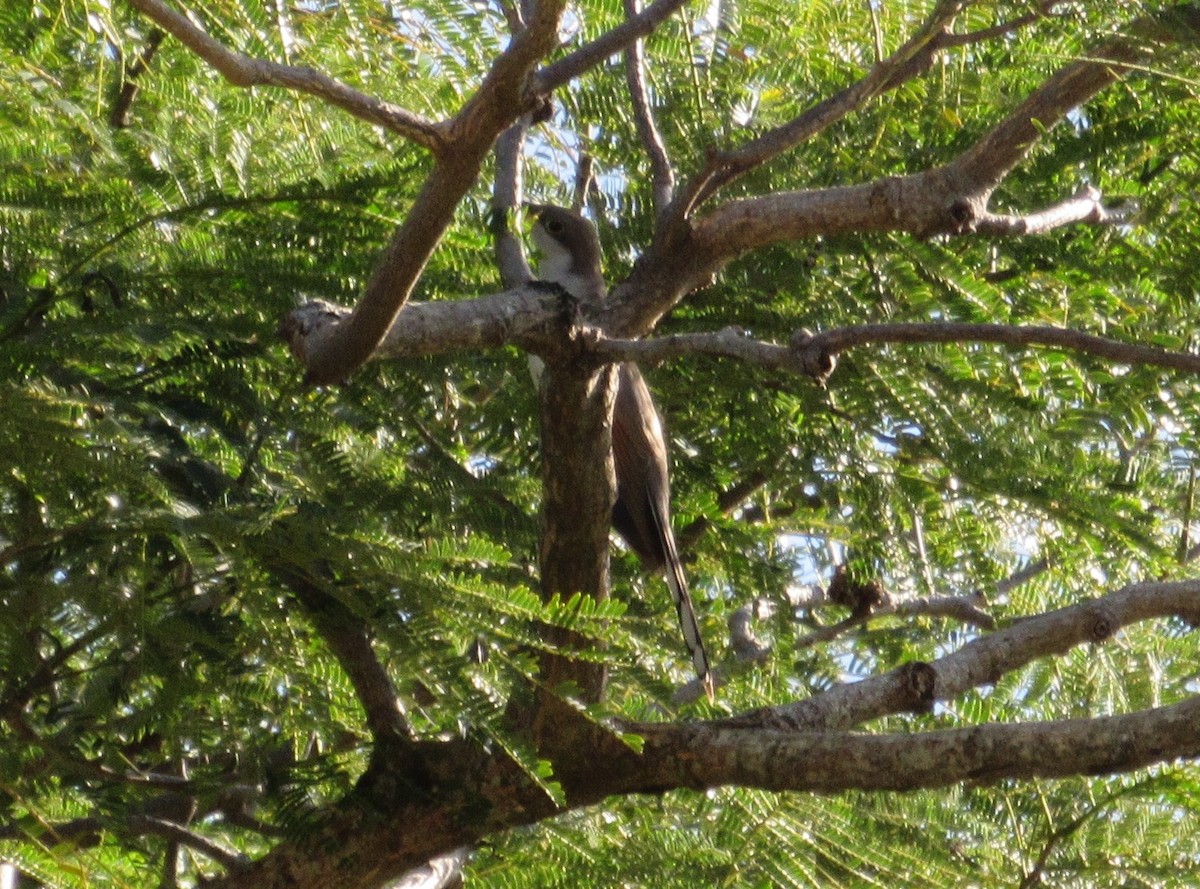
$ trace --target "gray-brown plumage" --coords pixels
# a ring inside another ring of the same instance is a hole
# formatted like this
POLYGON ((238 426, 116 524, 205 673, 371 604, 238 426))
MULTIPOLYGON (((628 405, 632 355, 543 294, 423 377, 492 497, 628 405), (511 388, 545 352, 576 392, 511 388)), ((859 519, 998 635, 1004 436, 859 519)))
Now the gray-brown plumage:
MULTIPOLYGON (((612 524, 648 570, 665 573, 688 651, 698 677, 711 695, 712 681, 710 666, 677 551, 670 520, 670 496, 666 445, 661 423, 650 393, 636 365, 628 363, 619 366, 612 426, 612 445, 617 489, 612 524)), ((579 214, 556 206, 536 205, 530 207, 536 219, 531 234, 542 255, 538 270, 540 279, 555 283, 581 302, 602 299, 607 293, 601 270, 601 246, 594 226, 579 214)))

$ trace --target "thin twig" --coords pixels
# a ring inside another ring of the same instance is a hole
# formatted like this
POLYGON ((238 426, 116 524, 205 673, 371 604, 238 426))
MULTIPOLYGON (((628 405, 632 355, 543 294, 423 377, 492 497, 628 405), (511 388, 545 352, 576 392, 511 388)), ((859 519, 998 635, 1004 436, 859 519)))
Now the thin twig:
POLYGON ((166 838, 196 851, 217 862, 228 871, 235 872, 249 864, 249 859, 238 853, 230 851, 219 844, 181 825, 164 819, 143 815, 133 815, 126 820, 126 824, 131 831, 141 834, 152 833, 166 838))
MULTIPOLYGON (((632 104, 635 127, 650 164, 652 190, 655 209, 661 213, 670 202, 674 192, 675 183, 673 170, 663 141, 655 121, 645 80, 646 65, 642 41, 638 38, 625 49, 625 68, 626 82, 632 104)), ((632 19, 638 14, 639 0, 623 0, 627 18, 632 19)))
POLYGON ((1110 225, 1127 221, 1137 206, 1129 203, 1113 208, 1106 208, 1101 201, 1101 194, 1094 186, 1086 185, 1073 197, 1038 212, 1022 215, 998 214, 987 212, 969 223, 969 231, 1005 236, 1039 234, 1067 225, 1083 223, 1102 225, 1110 225))
POLYGON ((561 59, 541 69, 534 78, 536 91, 546 94, 574 79, 606 59, 622 51, 633 42, 651 33, 671 15, 686 4, 689 0, 656 0, 637 15, 610 30, 561 59))
POLYGON ((165 32, 158 28, 152 28, 147 36, 146 44, 135 60, 126 67, 124 79, 109 116, 109 125, 116 129, 128 128, 133 103, 139 91, 138 79, 148 68, 165 36, 165 32))

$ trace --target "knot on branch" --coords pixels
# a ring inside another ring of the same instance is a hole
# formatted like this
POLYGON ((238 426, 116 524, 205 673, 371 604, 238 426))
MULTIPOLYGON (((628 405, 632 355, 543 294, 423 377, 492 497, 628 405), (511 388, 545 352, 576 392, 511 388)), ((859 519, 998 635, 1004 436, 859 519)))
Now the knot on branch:
POLYGON ((844 564, 836 568, 827 592, 830 601, 849 607, 855 617, 865 617, 889 600, 887 594, 878 578, 864 583, 852 582, 844 564))
POLYGON ((1105 641, 1113 636, 1120 625, 1112 619, 1106 611, 1097 610, 1091 615, 1090 623, 1088 629, 1092 641, 1097 643, 1105 641))
POLYGON ((531 125, 537 125, 549 121, 553 116, 555 109, 552 94, 534 96, 532 103, 532 107, 529 112, 531 125))
POLYGON ((903 665, 899 671, 899 681, 908 700, 908 708, 911 712, 920 713, 930 712, 934 704, 934 693, 936 682, 936 670, 927 663, 914 661, 903 665))
POLYGON ((965 234, 974 232, 979 215, 974 204, 969 199, 961 198, 951 203, 947 210, 949 224, 947 228, 951 234, 965 234))
POLYGON ((588 302, 580 300, 556 283, 537 280, 530 282, 527 286, 553 294, 557 297, 556 310, 550 319, 522 343, 525 348, 548 361, 563 362, 589 361, 595 366, 605 362, 596 356, 596 346, 602 338, 602 331, 587 321, 588 302))
POLYGON ((836 356, 826 348, 823 339, 804 327, 794 333, 789 342, 789 346, 800 364, 801 370, 822 388, 836 367, 836 356))
POLYGON ((755 632, 754 625, 756 621, 768 618, 774 613, 774 606, 769 601, 755 598, 752 602, 737 609, 730 615, 728 622, 732 649, 739 660, 755 663, 765 663, 771 652, 771 647, 760 640, 755 632))
POLYGON ((310 350, 308 346, 310 337, 318 331, 335 327, 350 311, 322 300, 311 300, 291 311, 281 320, 275 332, 286 343, 293 356, 303 365, 307 366, 310 350))

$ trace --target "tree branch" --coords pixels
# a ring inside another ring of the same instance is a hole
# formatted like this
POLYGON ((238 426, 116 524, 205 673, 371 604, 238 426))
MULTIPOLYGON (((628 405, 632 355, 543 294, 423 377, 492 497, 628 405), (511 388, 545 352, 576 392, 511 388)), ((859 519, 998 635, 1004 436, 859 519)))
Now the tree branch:
MULTIPOLYGON (((1033 617, 974 641, 930 664, 914 664, 795 703, 722 720, 672 724, 626 723, 620 727, 643 738, 640 754, 565 704, 555 714, 554 732, 578 743, 555 757, 555 775, 566 790, 568 807, 591 805, 611 795, 737 784, 775 790, 831 792, 851 789, 904 790, 962 782, 1119 772, 1200 753, 1200 698, 1124 716, 875 736, 844 731, 862 721, 929 706, 996 679, 1038 657, 1065 652, 1077 644, 1102 642, 1128 623, 1168 615, 1200 623, 1200 581, 1133 585, 1101 598, 1033 617)), ((218 886, 263 889, 325 885, 335 878, 344 886, 370 875, 375 881, 405 871, 498 829, 529 823, 555 814, 538 786, 506 760, 454 740, 425 746, 426 784, 440 791, 428 799, 399 777, 408 762, 402 757, 390 766, 377 758, 348 801, 329 811, 316 833, 301 844, 285 842, 242 874, 216 882, 218 886), (488 787, 487 818, 479 818, 478 788, 488 787)))
MULTIPOLYGON (((980 592, 959 596, 925 596, 896 599, 888 594, 883 602, 862 613, 855 613, 836 623, 821 627, 797 639, 794 645, 798 648, 803 648, 830 641, 875 618, 890 615, 900 617, 944 617, 988 630, 995 628, 995 619, 980 607, 986 604, 986 599, 980 592)), ((826 604, 835 604, 823 594, 793 605, 811 608, 826 604)))
POLYGON ((882 93, 898 86, 927 70, 940 46, 936 39, 945 32, 964 4, 955 0, 942 0, 914 35, 892 55, 878 62, 865 77, 808 109, 787 123, 766 132, 736 149, 713 152, 703 170, 690 182, 672 211, 672 217, 681 219, 721 188, 758 166, 820 133, 882 93))
POLYGON ((461 847, 445 855, 431 859, 428 863, 409 872, 396 882, 387 884, 386 889, 452 889, 463 886, 461 874, 471 850, 466 847, 461 847))
POLYGON ((1095 357, 1119 364, 1152 366, 1200 374, 1200 355, 1129 343, 1069 329, 1042 325, 1029 326, 959 322, 915 322, 886 324, 866 324, 836 328, 814 335, 806 331, 798 331, 789 347, 749 338, 741 329, 730 327, 714 332, 669 335, 646 340, 621 340, 596 337, 591 346, 596 355, 609 361, 634 361, 649 365, 690 354, 734 358, 766 368, 804 373, 822 381, 832 370, 834 356, 849 349, 874 344, 908 344, 986 342, 1016 347, 1041 346, 1095 357))
POLYGON ((349 678, 365 714, 365 721, 375 741, 400 743, 409 737, 410 731, 399 697, 384 666, 377 657, 372 646, 370 625, 294 564, 268 556, 266 561, 271 571, 290 587, 304 606, 315 627, 349 678))
POLYGON ((542 94, 546 94, 574 79, 611 56, 620 52, 635 41, 652 33, 661 23, 686 4, 689 0, 656 0, 639 13, 590 42, 537 72, 534 78, 535 89, 542 94))
POLYGON ((1044 2, 1035 10, 1012 19, 992 26, 961 34, 945 33, 939 37, 938 42, 944 48, 968 46, 1009 35, 1054 14, 1054 7, 1060 5, 1064 0, 1049 0, 1044 2))
POLYGON ((1102 642, 1112 637, 1121 627, 1152 618, 1177 617, 1194 626, 1200 624, 1200 581, 1132 584, 1105 596, 1025 619, 1011 626, 972 641, 956 651, 928 664, 909 664, 854 684, 839 686, 814 698, 734 718, 737 723, 806 730, 821 729, 845 729, 886 715, 931 707, 935 700, 951 700, 971 688, 991 683, 1037 658, 1062 653, 1079 644, 1102 642))
POLYGON ((115 129, 121 129, 129 126, 132 106, 139 91, 138 79, 149 67, 161 43, 165 36, 165 32, 158 28, 152 28, 147 36, 146 44, 135 60, 127 65, 124 72, 124 77, 109 116, 109 125, 115 129))
MULTIPOLYGON (((536 349, 535 343, 545 338, 546 328, 560 320, 562 312, 562 294, 558 289, 538 282, 529 282, 519 288, 470 300, 424 303, 410 302, 405 305, 372 358, 382 359, 492 348, 514 344, 536 349)), ((305 304, 292 311, 279 326, 279 333, 301 363, 308 365, 314 354, 331 348, 329 342, 353 310, 318 300, 305 304)))
POLYGON ((1200 32, 1200 5, 1184 2, 1132 21, 1126 29, 1127 36, 1114 38, 1093 49, 1086 57, 1066 67, 1052 77, 987 134, 950 166, 953 175, 984 186, 997 184, 1025 155, 1030 148, 1073 109, 1124 76, 1149 57, 1152 45, 1184 43, 1200 32))
POLYGON ((129 829, 137 834, 155 834, 196 851, 215 861, 228 871, 235 872, 246 867, 250 861, 244 856, 228 850, 218 843, 181 825, 165 819, 142 815, 134 815, 125 821, 129 829))
POLYGON ((727 785, 750 786, 773 791, 838 792, 847 790, 900 791, 949 786, 960 782, 991 783, 1002 780, 1120 773, 1171 760, 1200 757, 1200 696, 1175 705, 1115 716, 1012 725, 992 724, 953 730, 885 735, 723 728, 706 723, 626 726, 646 741, 637 783, 646 786, 706 789, 727 785))
POLYGON ((245 867, 249 862, 244 856, 228 850, 220 844, 169 819, 139 813, 115 820, 97 817, 82 817, 63 823, 46 825, 44 834, 32 837, 25 830, 12 826, 0 826, 0 840, 33 840, 41 842, 48 837, 54 844, 67 843, 77 847, 89 847, 97 844, 102 833, 116 826, 136 836, 151 834, 163 837, 195 850, 220 864, 225 870, 233 872, 245 867))
MULTIPOLYGON (((632 105, 635 127, 649 160, 654 205, 657 212, 662 213, 673 198, 675 183, 674 174, 664 144, 655 122, 645 81, 645 60, 641 39, 632 42, 625 50, 625 68, 626 82, 632 105)), ((639 0, 624 0, 624 6, 628 20, 638 15, 639 0)))
POLYGON ((558 24, 567 0, 541 0, 524 30, 513 37, 507 49, 497 58, 478 89, 446 127, 447 143, 400 227, 381 256, 353 313, 321 339, 320 349, 303 352, 309 382, 320 385, 342 381, 366 362, 391 329, 453 216, 454 210, 474 183, 496 137, 520 115, 545 101, 529 84, 529 75, 535 63, 556 45, 558 24))
POLYGON ((445 125, 433 122, 393 104, 362 93, 311 68, 290 66, 266 60, 254 59, 229 49, 206 33, 189 18, 157 0, 130 0, 130 4, 179 40, 218 71, 234 86, 247 87, 264 84, 282 87, 317 96, 361 119, 409 139, 436 154, 445 148, 445 125))
MULTIPOLYGON (((995 233, 1013 234, 1069 222, 1072 216, 1090 218, 1072 201, 1021 222, 987 212, 987 205, 995 188, 1037 141, 1075 109, 1150 57, 1149 40, 1176 44, 1200 30, 1200 7, 1185 3, 1133 23, 1129 30, 1140 38, 1116 38, 1093 50, 1089 58, 1068 65, 1044 83, 976 143, 944 167, 858 185, 778 193, 727 202, 690 226, 682 223, 693 207, 724 183, 836 121, 894 82, 889 76, 910 76, 900 51, 862 80, 779 129, 732 153, 714 155, 701 174, 677 194, 664 225, 627 280, 612 291, 601 323, 606 331, 625 336, 645 335, 682 296, 708 282, 725 263, 745 252, 776 243, 841 233, 904 231, 920 237, 967 234, 981 223, 995 233)), ((944 3, 907 47, 915 59, 930 59, 948 22, 943 16, 958 4, 944 3)), ((1113 218, 1112 211, 1097 214, 1094 207, 1089 212, 1103 219, 1113 218)))
POLYGON ((1127 221, 1135 208, 1131 203, 1115 208, 1107 208, 1102 205, 1100 191, 1091 185, 1085 185, 1075 196, 1041 211, 1021 216, 985 212, 969 224, 970 230, 978 233, 1011 236, 1039 234, 1068 225, 1084 223, 1102 225, 1121 223, 1127 221))
POLYGON ((493 237, 493 248, 502 283, 507 288, 520 287, 533 279, 520 239, 514 234, 509 224, 509 218, 523 202, 523 150, 526 132, 531 122, 531 114, 527 113, 514 122, 498 139, 495 148, 496 168, 493 186, 492 213, 488 226, 493 237))

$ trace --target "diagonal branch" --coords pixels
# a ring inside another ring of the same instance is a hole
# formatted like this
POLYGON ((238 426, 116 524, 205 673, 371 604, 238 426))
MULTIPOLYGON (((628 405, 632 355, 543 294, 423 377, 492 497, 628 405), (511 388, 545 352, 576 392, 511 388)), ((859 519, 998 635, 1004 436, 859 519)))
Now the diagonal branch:
POLYGON ((375 741, 401 742, 409 737, 410 731, 399 697, 385 668, 376 655, 371 642, 371 629, 369 623, 298 568, 284 560, 268 560, 270 569, 295 592, 321 637, 326 643, 349 678, 365 714, 366 723, 375 741))
POLYGON ((1132 35, 1114 38, 1094 48, 1087 57, 1072 63, 1060 70, 950 165, 949 175, 973 184, 974 188, 992 189, 1024 158, 1028 151, 1073 109, 1124 77, 1148 57, 1154 48, 1163 43, 1177 43, 1192 39, 1200 28, 1200 8, 1191 3, 1183 3, 1131 23, 1127 31, 1132 35))
POLYGON ((205 32, 189 18, 158 0, 130 0, 131 5, 178 39, 225 77, 233 86, 273 85, 311 94, 341 108, 356 117, 389 130, 437 153, 445 147, 444 126, 393 104, 362 93, 343 83, 311 68, 291 66, 247 56, 229 49, 205 32))
MULTIPOLYGON (((157 835, 194 850, 216 862, 228 871, 236 871, 246 866, 248 859, 237 853, 173 820, 146 814, 136 813, 115 821, 121 830, 136 836, 157 835)), ((40 843, 51 839, 54 844, 64 844, 77 848, 94 846, 104 832, 113 829, 114 819, 88 816, 57 824, 45 824, 45 834, 37 838, 40 843)), ((0 828, 0 840, 23 840, 29 835, 16 826, 6 825, 0 828)))
POLYGON ((109 115, 109 123, 115 130, 129 127, 132 107, 140 88, 138 82, 139 78, 147 71, 166 33, 158 28, 152 28, 147 36, 146 45, 134 60, 127 65, 124 74, 124 78, 109 115))
POLYGON ((683 218, 718 190, 758 166, 820 133, 884 92, 897 87, 928 69, 940 47, 938 38, 947 32, 964 3, 942 0, 914 35, 890 56, 878 62, 865 77, 815 105, 788 122, 764 133, 736 149, 713 152, 704 168, 681 194, 672 214, 677 218, 683 218))
POLYGON ((548 93, 574 79, 611 56, 620 52, 637 40, 650 34, 664 21, 686 4, 689 0, 656 0, 642 11, 561 59, 541 69, 534 78, 535 90, 542 94, 548 93))
MULTIPOLYGON (((357 307, 343 322, 336 318, 324 330, 325 336, 305 342, 306 348, 292 350, 305 361, 309 383, 328 384, 343 380, 364 364, 388 333, 449 224, 460 201, 474 183, 495 138, 521 114, 538 106, 538 94, 530 89, 529 76, 535 64, 556 46, 558 25, 567 0, 542 0, 532 11, 526 26, 496 59, 476 91, 450 121, 433 124, 358 93, 314 71, 250 59, 228 50, 183 16, 156 0, 134 0, 135 6, 181 40, 236 84, 274 83, 309 91, 375 122, 382 123, 431 149, 436 161, 405 218, 375 266, 357 307)), ((295 319, 285 319, 285 327, 295 319)))
POLYGON ((995 25, 960 34, 946 33, 941 36, 938 41, 942 47, 959 47, 971 45, 1010 35, 1045 18, 1056 15, 1054 8, 1062 4, 1065 0, 1045 0, 1035 9, 1010 20, 1001 22, 995 25))
POLYGON ((241 854, 227 850, 224 846, 182 825, 166 819, 145 815, 134 815, 127 819, 126 824, 129 830, 137 834, 155 834, 196 851, 220 864, 225 870, 235 872, 245 867, 250 860, 241 854))
POLYGON ((928 664, 909 664, 856 683, 838 686, 814 698, 733 718, 734 723, 806 730, 847 729, 866 721, 901 712, 927 709, 936 701, 948 701, 975 687, 996 682, 1000 677, 1038 658, 1063 653, 1078 645, 1108 640, 1123 627, 1144 620, 1175 616, 1194 626, 1200 625, 1200 580, 1174 582, 1134 584, 1107 595, 1021 620, 1013 625, 967 643, 963 647, 928 664))
MULTIPOLYGON (((689 226, 682 223, 695 205, 725 182, 842 117, 892 81, 876 73, 812 109, 786 126, 739 150, 747 153, 718 154, 688 187, 680 190, 654 242, 636 263, 630 277, 612 291, 602 323, 607 331, 629 336, 645 335, 683 295, 708 283, 719 269, 740 254, 772 244, 842 233, 901 231, 924 237, 965 234, 980 226, 993 233, 1015 234, 1073 221, 1120 219, 1113 213, 1070 201, 1020 221, 989 213, 987 206, 994 190, 1036 143, 1075 109, 1143 63, 1164 46, 1181 42, 1200 31, 1200 6, 1184 3, 1132 23, 1127 31, 1136 36, 1115 38, 1093 49, 1087 58, 1068 64, 1032 93, 976 143, 943 167, 852 186, 777 193, 727 202, 689 226)), ((917 59, 939 43, 930 25, 911 41, 917 59)), ((895 64, 897 73, 908 70, 894 57, 883 65, 895 64)), ((936 13, 930 21, 946 26, 936 13)))
POLYGON ((495 61, 478 89, 446 127, 447 149, 440 153, 411 208, 377 263, 355 310, 345 322, 337 325, 317 350, 306 352, 307 379, 316 385, 342 381, 364 364, 387 335, 453 217, 454 211, 475 182, 496 137, 520 115, 536 107, 540 101, 527 82, 532 68, 557 43, 557 28, 567 0, 545 0, 537 5, 531 20, 495 61))

